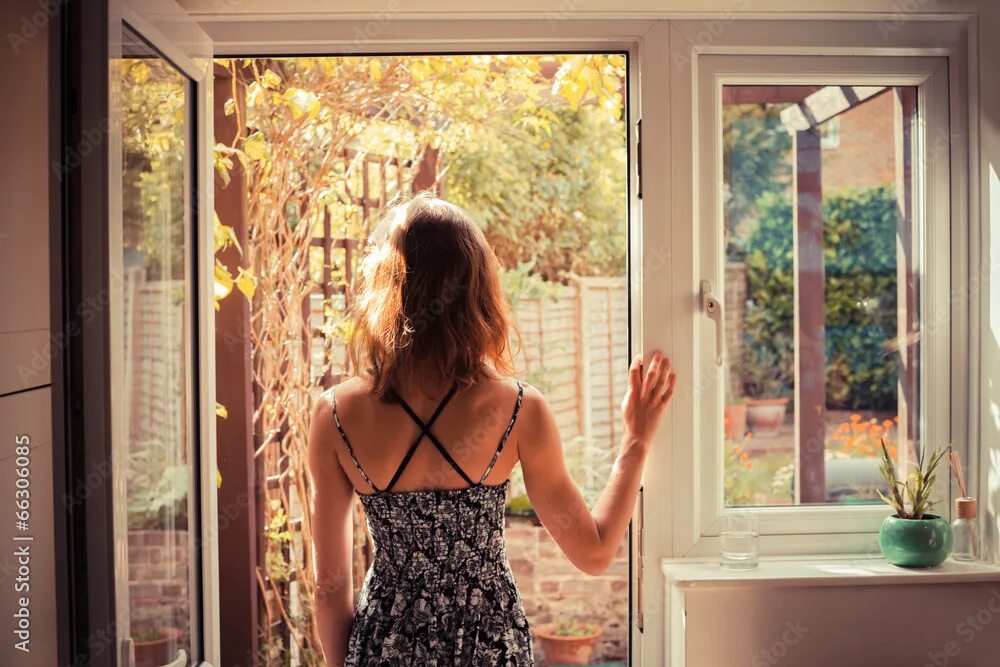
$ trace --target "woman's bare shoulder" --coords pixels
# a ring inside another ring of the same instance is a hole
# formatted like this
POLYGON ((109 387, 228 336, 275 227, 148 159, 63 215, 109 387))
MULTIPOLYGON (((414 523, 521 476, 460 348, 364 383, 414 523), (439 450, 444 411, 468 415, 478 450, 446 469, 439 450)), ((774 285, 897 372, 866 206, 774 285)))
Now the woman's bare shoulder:
POLYGON ((317 398, 314 413, 320 410, 332 412, 334 398, 336 399, 337 413, 348 410, 356 410, 365 406, 372 399, 371 383, 368 379, 356 376, 347 379, 323 391, 317 398))

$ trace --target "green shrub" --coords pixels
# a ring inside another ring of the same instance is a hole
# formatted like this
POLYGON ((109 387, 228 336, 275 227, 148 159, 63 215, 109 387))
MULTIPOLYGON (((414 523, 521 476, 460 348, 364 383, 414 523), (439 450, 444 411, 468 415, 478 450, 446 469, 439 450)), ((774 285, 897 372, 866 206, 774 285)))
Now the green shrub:
MULTIPOLYGON (((897 202, 890 186, 835 192, 823 200, 824 230, 827 407, 846 409, 895 409, 898 359, 891 345, 896 337, 896 236, 898 221, 897 202)), ((747 345, 763 347, 788 363, 783 372, 790 387, 794 302, 793 218, 789 198, 773 192, 762 195, 755 204, 760 214, 757 227, 748 241, 746 258, 748 289, 745 335, 747 345)))

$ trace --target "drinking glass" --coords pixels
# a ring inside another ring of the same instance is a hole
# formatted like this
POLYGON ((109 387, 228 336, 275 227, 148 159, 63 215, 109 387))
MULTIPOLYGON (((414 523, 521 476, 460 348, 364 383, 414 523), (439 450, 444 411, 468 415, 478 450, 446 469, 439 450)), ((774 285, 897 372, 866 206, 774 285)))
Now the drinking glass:
POLYGON ((723 568, 732 569, 750 569, 757 566, 759 557, 758 536, 758 516, 755 512, 743 510, 725 512, 722 518, 722 528, 720 534, 720 564, 723 568))

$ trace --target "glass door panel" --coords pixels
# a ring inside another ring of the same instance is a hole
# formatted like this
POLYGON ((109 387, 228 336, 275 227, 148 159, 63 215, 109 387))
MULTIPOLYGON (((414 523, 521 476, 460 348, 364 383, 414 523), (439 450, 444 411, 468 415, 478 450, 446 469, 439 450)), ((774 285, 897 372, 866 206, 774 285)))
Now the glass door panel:
POLYGON ((123 436, 114 457, 124 466, 124 498, 116 497, 117 511, 125 513, 124 526, 127 533, 127 573, 118 572, 122 584, 127 576, 127 614, 135 667, 151 667, 168 664, 187 665, 199 652, 200 555, 198 529, 196 401, 193 394, 195 330, 191 201, 192 181, 192 82, 180 71, 125 24, 122 37, 122 58, 111 71, 116 74, 121 127, 121 293, 123 370, 121 415, 123 436))

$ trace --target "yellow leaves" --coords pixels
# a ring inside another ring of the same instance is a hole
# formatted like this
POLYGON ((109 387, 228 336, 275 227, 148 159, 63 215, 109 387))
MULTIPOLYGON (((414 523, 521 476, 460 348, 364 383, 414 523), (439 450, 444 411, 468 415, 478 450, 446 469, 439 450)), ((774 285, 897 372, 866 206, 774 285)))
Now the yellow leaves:
POLYGON ((461 76, 461 80, 468 85, 476 87, 482 86, 486 83, 488 75, 488 71, 485 67, 475 66, 468 66, 463 72, 461 76))
POLYGON ((262 85, 256 81, 252 81, 247 87, 245 100, 248 107, 254 107, 262 100, 265 91, 262 85))
POLYGON ((216 259, 214 275, 214 293, 215 309, 220 310, 220 301, 228 296, 232 291, 234 287, 244 294, 248 301, 252 301, 256 288, 257 280, 251 269, 241 268, 235 278, 220 260, 216 259))
POLYGON ((261 82, 264 87, 274 90, 278 90, 281 84, 281 77, 271 69, 266 69, 264 73, 261 77, 261 82))
POLYGON ((620 118, 622 103, 621 95, 622 79, 625 75, 624 66, 624 59, 620 57, 612 63, 611 57, 600 55, 576 55, 562 63, 553 80, 552 93, 563 97, 572 109, 576 110, 583 101, 592 101, 609 112, 616 118, 620 118))
POLYGON ((224 114, 227 116, 232 116, 235 112, 235 102, 233 98, 230 98, 225 101, 224 106, 224 114))
POLYGON ((214 293, 215 309, 220 311, 220 301, 229 295, 232 290, 234 283, 233 278, 228 269, 216 258, 214 277, 214 293))
POLYGON ((141 85, 146 83, 149 79, 151 72, 151 70, 149 66, 142 62, 134 62, 130 68, 129 75, 136 84, 141 85))
POLYGON ((242 268, 234 282, 238 290, 245 295, 248 301, 252 301, 256 287, 256 278, 253 274, 251 269, 242 268))
POLYGON ((306 114, 311 118, 315 118, 319 113, 321 109, 321 104, 318 96, 314 92, 305 90, 297 87, 289 87, 281 97, 281 100, 287 103, 293 114, 293 117, 299 118, 306 114))
POLYGON ((575 79, 556 79, 553 92, 563 97, 567 102, 572 110, 576 111, 586 92, 586 85, 575 79))
POLYGON ((216 469, 216 480, 217 488, 221 488, 222 482, 222 478, 221 473, 217 467, 216 469))
POLYGON ((228 410, 223 404, 216 402, 216 406, 215 409, 217 417, 224 419, 228 419, 228 410))
POLYGON ((416 82, 422 82, 430 76, 432 72, 432 67, 425 59, 419 59, 410 63, 410 72, 416 82))
POLYGON ((381 61, 377 58, 372 58, 368 63, 368 70, 369 76, 372 81, 378 82, 382 80, 384 74, 381 61))
POLYGON ((267 159, 269 155, 269 149, 263 134, 259 130, 244 139, 243 150, 247 157, 252 160, 258 161, 262 161, 267 159))
POLYGON ((213 212, 214 218, 214 252, 216 253, 230 246, 235 246, 240 255, 242 255, 242 249, 235 234, 235 230, 230 226, 222 224, 217 212, 213 212))

